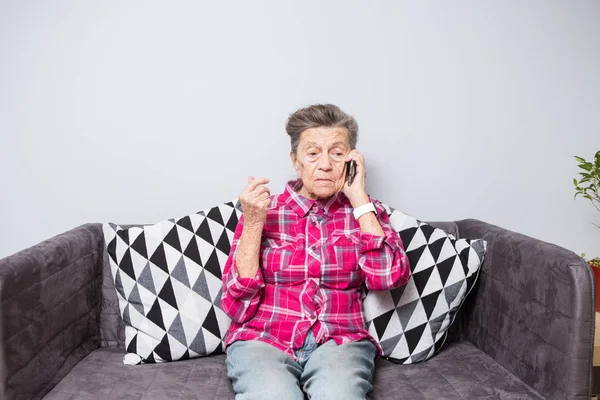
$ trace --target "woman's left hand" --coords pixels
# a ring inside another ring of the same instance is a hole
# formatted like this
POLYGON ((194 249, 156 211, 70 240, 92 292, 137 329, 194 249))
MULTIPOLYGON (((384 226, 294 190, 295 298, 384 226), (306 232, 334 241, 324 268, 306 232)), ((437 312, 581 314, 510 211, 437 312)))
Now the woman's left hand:
POLYGON ((350 201, 353 207, 355 208, 369 202, 368 196, 366 192, 366 170, 363 156, 358 150, 354 149, 346 156, 345 162, 353 160, 356 162, 356 175, 351 185, 348 185, 348 182, 345 182, 342 191, 350 201))

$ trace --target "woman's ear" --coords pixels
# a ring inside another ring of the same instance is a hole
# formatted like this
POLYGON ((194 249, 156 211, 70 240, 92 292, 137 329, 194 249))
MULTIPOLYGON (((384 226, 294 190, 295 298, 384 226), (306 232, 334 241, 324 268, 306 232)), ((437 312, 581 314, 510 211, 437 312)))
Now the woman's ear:
POLYGON ((293 152, 290 152, 290 158, 295 169, 298 171, 298 168, 296 156, 295 152, 291 151, 293 152))
POLYGON ((298 161, 295 152, 290 152, 290 157, 293 166, 296 171, 298 179, 299 178, 301 178, 301 169, 300 171, 301 166, 298 161))

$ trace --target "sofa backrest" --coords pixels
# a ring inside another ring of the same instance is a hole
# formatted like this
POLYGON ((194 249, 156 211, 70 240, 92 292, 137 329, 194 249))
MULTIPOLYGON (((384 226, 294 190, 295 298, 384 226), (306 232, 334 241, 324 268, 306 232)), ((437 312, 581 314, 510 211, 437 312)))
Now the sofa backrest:
POLYGON ((443 230, 453 235, 458 239, 460 238, 459 233, 458 225, 454 222, 452 221, 448 222, 444 221, 432 221, 434 222, 423 221, 435 227, 443 230))
POLYGON ((125 327, 119 309, 118 300, 107 252, 105 246, 103 254, 100 296, 101 301, 99 313, 98 317, 99 321, 99 331, 101 347, 114 348, 124 348, 125 344, 125 327))

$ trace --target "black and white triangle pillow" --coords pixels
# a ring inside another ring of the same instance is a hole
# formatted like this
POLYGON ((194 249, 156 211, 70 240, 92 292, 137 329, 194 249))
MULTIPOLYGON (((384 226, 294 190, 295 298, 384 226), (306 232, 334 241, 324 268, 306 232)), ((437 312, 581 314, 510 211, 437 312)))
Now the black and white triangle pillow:
POLYGON ((387 291, 369 291, 364 300, 363 306, 368 332, 382 345, 384 357, 396 363, 408 364, 426 361, 442 347, 448 334, 448 330, 465 299, 476 282, 486 249, 486 242, 482 239, 456 239, 453 235, 384 205, 389 215, 391 223, 402 239, 410 264, 411 275, 407 284, 399 288, 387 291))
POLYGON ((150 226, 125 228, 109 223, 103 224, 104 237, 118 299, 120 312, 125 324, 125 343, 127 353, 123 360, 125 364, 153 363, 186 359, 222 352, 224 338, 231 321, 220 308, 223 269, 240 215, 239 203, 236 199, 222 205, 181 218, 168 220, 150 226))

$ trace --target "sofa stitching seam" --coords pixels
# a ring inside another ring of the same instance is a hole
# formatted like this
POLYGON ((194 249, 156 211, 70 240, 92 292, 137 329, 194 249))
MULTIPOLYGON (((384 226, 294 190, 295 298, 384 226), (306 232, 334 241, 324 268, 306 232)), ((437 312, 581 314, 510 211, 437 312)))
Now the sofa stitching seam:
MULTIPOLYGON (((564 355, 567 355, 564 351, 551 344, 538 334, 534 332, 525 326, 517 322, 504 313, 499 313, 504 316, 505 316, 514 323, 528 332, 534 335, 559 352, 564 355)), ((580 320, 573 317, 565 314, 533 299, 526 296, 521 292, 515 290, 519 294, 523 295, 524 298, 528 300, 533 301, 543 306, 546 310, 555 312, 565 317, 570 320, 577 322, 586 321, 584 320, 580 320)), ((486 300, 480 296, 477 299, 477 301, 482 301, 497 309, 495 310, 502 311, 497 307, 495 307, 495 303, 486 300)), ((485 274, 494 280, 514 290, 514 289, 513 287, 507 284, 503 281, 496 278, 488 274, 485 274)))
MULTIPOLYGON (((590 335, 589 336, 591 340, 591 347, 590 345, 591 350, 588 352, 590 361, 592 365, 589 372, 587 381, 588 392, 591 392, 592 388, 592 378, 593 362, 594 340, 594 334, 595 324, 590 324, 590 328, 589 331, 590 335)), ((594 293, 594 287, 592 287, 592 283, 594 280, 591 269, 588 268, 588 276, 592 279, 588 279, 590 293, 594 293)), ((571 262, 567 265, 572 268, 574 266, 571 262)), ((588 393, 588 396, 592 393, 588 393)), ((597 292, 595 295, 597 296, 597 292)))
MULTIPOLYGON (((513 352, 512 352, 510 348, 502 345, 500 340, 496 337, 490 333, 488 329, 479 324, 478 325, 485 330, 485 334, 493 339, 495 343, 499 346, 501 346, 516 359, 520 361, 524 365, 534 372, 535 367, 531 365, 523 359, 513 352)), ((556 386, 552 382, 552 387, 561 392, 567 394, 561 387, 556 386)), ((560 353, 564 355, 564 353, 550 344, 544 340, 544 343, 560 352, 560 353)), ((497 360, 494 359, 497 363, 508 370, 506 367, 497 360)), ((480 300, 485 302, 493 307, 493 303, 487 302, 484 300, 480 300)), ((539 393, 534 387, 530 388, 535 391, 538 395, 539 393)), ((511 319, 507 317, 509 320, 518 325, 521 326, 511 319)), ((537 336, 536 334, 526 329, 529 332, 537 336)), ((505 314, 500 314, 503 315, 505 314)))
MULTIPOLYGON (((503 280, 498 278, 487 272, 481 269, 481 273, 489 277, 495 281, 502 283, 503 285, 512 289, 517 293, 521 295, 526 299, 540 305, 546 309, 557 313, 563 316, 573 320, 580 321, 571 316, 570 316, 548 305, 533 297, 527 295, 527 293, 518 290, 503 280)), ((567 264, 570 265, 572 264, 567 264)))
MULTIPOLYGON (((38 352, 36 352, 31 359, 30 359, 21 367, 8 376, 11 377, 17 374, 22 370, 28 366, 31 362, 37 358, 41 354, 38 352)), ((93 312, 87 312, 68 326, 65 328, 68 328, 74 325, 78 322, 86 317, 89 317, 93 312)), ((77 346, 73 347, 76 348, 80 346, 88 340, 94 337, 94 335, 86 336, 77 346)), ((48 343, 54 339, 58 336, 62 334, 66 329, 49 338, 48 343)))
MULTIPOLYGON (((84 259, 92 257, 100 251, 97 249, 92 252, 80 257, 76 260, 66 265, 59 269, 54 273, 30 285, 15 293, 9 297, 1 299, 1 303, 12 300, 12 299, 28 289, 30 289, 38 285, 40 285, 47 280, 53 277, 58 273, 66 269, 71 267, 75 264, 83 260, 84 259)), ((15 266, 11 266, 12 269, 15 270, 15 266)), ((96 274, 94 274, 94 280, 96 280, 96 274)), ((92 280, 86 282, 86 284, 92 281, 92 280)))
MULTIPOLYGON (((60 307, 82 291, 86 289, 86 287, 95 281, 95 279, 91 279, 82 284, 79 288, 63 301, 58 303, 52 308, 45 311, 44 313, 34 320, 22 327, 22 329, 25 329, 30 326, 39 321, 43 316, 59 307, 60 307)), ((22 330, 19 330, 9 337, 4 340, 6 342, 10 340, 20 333, 22 330)), ((77 321, 87 314, 88 314, 92 311, 88 311, 78 319, 75 322, 77 321)), ((94 306, 93 308, 94 310, 98 307, 94 306)), ((63 333, 64 329, 59 333, 57 334, 63 333)), ((55 335, 50 338, 51 339, 57 336, 55 335)), ((69 324, 66 328, 73 324, 69 324)))

